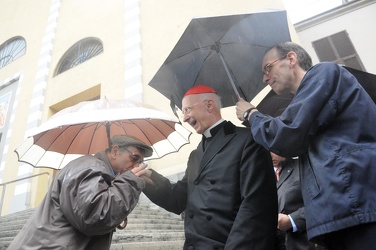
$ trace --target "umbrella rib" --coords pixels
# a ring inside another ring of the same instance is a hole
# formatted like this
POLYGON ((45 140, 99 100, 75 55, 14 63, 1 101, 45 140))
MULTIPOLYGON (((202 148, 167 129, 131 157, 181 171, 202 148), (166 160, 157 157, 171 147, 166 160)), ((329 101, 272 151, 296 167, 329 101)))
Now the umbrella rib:
MULTIPOLYGON (((186 53, 180 55, 176 57, 175 56, 173 60, 170 61, 173 61, 177 59, 181 58, 194 52, 195 51, 207 49, 211 50, 211 46, 213 45, 208 45, 208 46, 197 48, 194 49, 186 52, 186 53)), ((170 62, 165 62, 165 64, 168 63, 170 62)), ((209 54, 210 56, 210 53, 209 54)))
MULTIPOLYGON (((88 123, 86 125, 84 124, 75 124, 76 126, 78 125, 82 125, 82 126, 80 130, 87 128, 91 126, 95 126, 95 130, 94 128, 95 132, 102 123, 96 123, 92 124, 88 123), (87 125, 89 126, 86 126, 87 125)), ((68 146, 66 151, 64 153, 64 157, 66 156, 69 149, 77 137, 79 133, 76 133, 73 137, 68 146)), ((95 133, 94 132, 92 136, 91 136, 89 145, 92 145, 92 143, 94 136, 95 133)), ((90 147, 88 147, 88 151, 83 154, 85 155, 89 154, 90 150, 90 147)))
MULTIPOLYGON (((39 157, 38 162, 36 165, 38 164, 43 157, 47 154, 48 150, 49 147, 56 142, 59 137, 69 128, 67 127, 62 127, 61 131, 54 139, 44 151, 42 155, 39 157)), ((62 155, 64 155, 61 162, 60 161, 59 166, 63 160, 65 156, 66 152, 62 155)), ((33 166, 34 166, 34 165, 28 162, 24 161, 22 161, 29 164, 33 166)), ((35 140, 34 145, 37 145, 37 141, 36 142, 35 140)), ((49 131, 46 131, 42 133, 46 133, 49 131)), ((56 168, 50 167, 49 168, 55 169, 56 168)), ((58 151, 57 153, 59 153, 58 151)), ((47 167, 49 166, 45 166, 47 167)))
MULTIPOLYGON (((224 33, 223 31, 223 33, 219 39, 218 40, 218 41, 214 41, 213 37, 209 35, 211 34, 210 33, 208 29, 206 28, 205 27, 199 19, 197 19, 197 23, 205 30, 207 35, 209 36, 207 37, 210 37, 213 42, 214 45, 216 42, 221 41, 223 37, 227 34, 229 30, 233 28, 234 26, 238 24, 238 22, 234 23, 233 25, 228 27, 224 33)), ((260 46, 262 45, 253 45, 256 46, 260 46)), ((263 47, 265 47, 265 46, 261 46, 263 47)))
MULTIPOLYGON (((106 123, 107 121, 102 121, 104 122, 99 122, 92 125, 93 126, 95 126, 94 130, 94 134, 93 132, 92 135, 90 139, 90 144, 88 145, 93 145, 94 135, 95 137, 96 132, 99 128, 99 127, 103 125, 103 123, 106 123)), ((88 151, 87 154, 89 154, 91 147, 92 146, 88 147, 88 151)), ((110 123, 110 124, 112 123, 108 121, 110 123)), ((110 141, 108 138, 107 139, 110 141)))
MULTIPOLYGON (((206 32, 206 33, 211 40, 212 40, 213 44, 217 43, 216 42, 210 34, 209 30, 206 28, 205 27, 200 20, 197 20, 197 22, 206 32)), ((224 34, 226 34, 229 29, 227 29, 226 32, 223 33, 223 34, 218 41, 219 41, 223 38, 224 34)))
MULTIPOLYGON (((168 136, 167 136, 154 125, 148 121, 149 123, 159 131, 160 131, 161 134, 165 136, 166 139, 172 146, 176 151, 179 151, 181 147, 182 147, 186 144, 190 142, 187 142, 183 144, 178 148, 172 143, 171 142, 168 138, 168 136)), ((163 120, 160 121, 162 121, 174 131, 172 132, 177 132, 174 127, 170 125, 170 124, 163 120)), ((167 153, 162 156, 156 155, 160 158, 162 157, 170 154, 174 152, 170 152, 168 153, 167 153)), ((190 136, 189 134, 188 141, 190 136)))
MULTIPOLYGON (((66 156, 69 149, 77 137, 79 133, 76 133, 73 137, 69 144, 69 147, 68 145, 67 149, 64 153, 64 157, 66 156)), ((82 125, 80 129, 81 131, 84 127, 85 128, 90 126, 85 126, 85 124, 73 124, 75 125, 70 125, 73 126, 82 125)), ((86 154, 87 154, 90 152, 88 151, 86 154)), ((94 126, 93 124, 92 126, 94 126)))
POLYGON ((262 45, 262 44, 246 43, 234 41, 230 42, 224 43, 221 43, 221 45, 229 45, 236 44, 243 45, 251 47, 252 46, 256 47, 269 48, 269 46, 262 45))
MULTIPOLYGON (((51 140, 51 144, 50 142, 48 146, 47 148, 48 148, 57 141, 57 139, 69 128, 67 127, 62 127, 61 131, 58 135, 58 137, 57 135, 52 142, 51 140)), ((37 142, 40 140, 36 141, 35 140, 34 144, 38 144, 37 142)), ((49 131, 45 131, 43 132, 44 134, 48 132, 49 131)), ((42 154, 44 155, 47 151, 47 150, 42 154)))
MULTIPOLYGON (((143 131, 140 126, 136 125, 138 124, 134 122, 130 119, 130 123, 131 121, 133 125, 134 124, 140 131, 143 131)), ((150 140, 147 136, 145 136, 147 139, 150 146, 154 146, 153 145, 150 140)), ((149 119, 145 118, 144 120, 148 122, 149 124, 149 119)))
MULTIPOLYGON (((148 123, 152 126, 164 136, 168 142, 172 145, 175 150, 177 150, 174 145, 168 138, 168 136, 163 133, 159 128, 150 122, 150 120, 147 120, 148 123)), ((175 131, 175 129, 163 120, 161 120, 162 122, 168 126, 174 131, 175 131)))
MULTIPOLYGON (((168 138, 160 129, 150 122, 153 119, 145 119, 145 121, 153 127, 163 135, 166 139, 173 147, 176 151, 177 149, 175 147, 168 138)), ((145 136, 147 139, 150 146, 154 148, 153 144, 152 143, 148 137, 146 136, 145 136)), ((136 124, 137 123, 132 122, 136 127, 142 131, 141 127, 136 124)), ((158 158, 162 157, 160 156, 159 156, 157 152, 154 149, 153 151, 157 154, 158 158)), ((167 125, 170 127, 174 130, 174 128, 172 128, 168 123, 167 125)), ((159 121, 163 121, 166 124, 166 122, 162 120, 159 121)))
MULTIPOLYGON (((215 45, 215 43, 222 40, 222 39, 232 27, 236 25, 238 23, 235 23, 231 26, 227 28, 227 29, 221 36, 218 40, 219 41, 215 41, 211 35, 210 34, 209 30, 204 26, 200 20, 197 20, 197 22, 206 32, 206 33, 211 40, 212 40, 213 44, 209 46, 203 48, 207 48, 207 47, 211 48, 212 45, 215 45)), ((264 45, 258 44, 245 44, 245 45, 252 46, 256 46, 264 48, 268 48, 269 47, 264 45)), ((244 45, 244 43, 236 42, 230 42, 226 43, 221 43, 221 45, 239 44, 240 44, 244 45)), ((200 47, 199 49, 201 49, 200 47)))

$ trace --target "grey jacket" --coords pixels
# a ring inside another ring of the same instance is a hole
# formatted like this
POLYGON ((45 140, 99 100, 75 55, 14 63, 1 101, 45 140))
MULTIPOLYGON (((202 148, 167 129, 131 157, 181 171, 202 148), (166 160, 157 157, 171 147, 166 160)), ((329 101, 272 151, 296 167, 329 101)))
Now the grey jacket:
POLYGON ((42 202, 10 245, 8 250, 57 249, 70 249, 74 250, 87 249, 96 249, 101 250, 110 249, 112 235, 117 226, 126 218, 136 205, 140 194, 145 185, 144 181, 128 171, 115 177, 113 173, 107 157, 103 151, 93 156, 83 156, 71 162, 57 174, 49 191, 42 202))

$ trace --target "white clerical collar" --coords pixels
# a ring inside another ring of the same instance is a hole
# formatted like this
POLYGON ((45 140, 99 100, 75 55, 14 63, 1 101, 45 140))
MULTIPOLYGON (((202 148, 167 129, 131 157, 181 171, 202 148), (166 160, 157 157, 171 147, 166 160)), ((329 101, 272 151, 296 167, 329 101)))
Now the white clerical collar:
POLYGON ((213 136, 211 134, 210 131, 211 129, 215 127, 219 124, 223 122, 225 120, 221 118, 220 120, 219 120, 205 131, 204 130, 203 136, 204 134, 205 138, 209 138, 213 136))

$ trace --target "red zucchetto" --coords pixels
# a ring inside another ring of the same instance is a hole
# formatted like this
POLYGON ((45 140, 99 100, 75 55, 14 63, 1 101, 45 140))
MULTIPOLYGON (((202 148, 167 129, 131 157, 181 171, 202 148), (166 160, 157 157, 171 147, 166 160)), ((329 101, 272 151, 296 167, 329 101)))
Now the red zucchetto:
POLYGON ((188 90, 183 97, 187 96, 188 95, 196 94, 209 93, 213 93, 217 94, 215 90, 210 87, 203 85, 197 85, 193 87, 188 90))

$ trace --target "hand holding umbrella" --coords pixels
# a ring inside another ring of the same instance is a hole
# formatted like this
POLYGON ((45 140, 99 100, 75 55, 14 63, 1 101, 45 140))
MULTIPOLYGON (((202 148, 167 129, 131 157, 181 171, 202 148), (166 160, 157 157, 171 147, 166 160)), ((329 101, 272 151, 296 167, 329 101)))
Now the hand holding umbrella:
POLYGON ((250 103, 241 98, 240 99, 238 103, 237 101, 236 108, 236 114, 239 120, 243 121, 248 120, 249 115, 250 115, 253 110, 250 109, 255 109, 256 111, 256 107, 254 106, 250 103))

